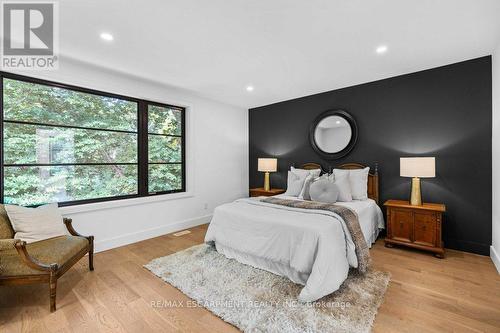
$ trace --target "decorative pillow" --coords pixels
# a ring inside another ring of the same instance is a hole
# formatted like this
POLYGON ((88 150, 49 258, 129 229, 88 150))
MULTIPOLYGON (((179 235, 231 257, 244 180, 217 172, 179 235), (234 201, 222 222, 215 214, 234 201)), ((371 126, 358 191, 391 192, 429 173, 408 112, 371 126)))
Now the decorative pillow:
POLYGON ((284 195, 291 196, 299 196, 302 190, 307 174, 301 174, 290 171, 288 171, 287 186, 287 190, 284 194, 284 195))
POLYGON ((14 238, 30 243, 67 234, 66 229, 63 223, 63 218, 58 209, 58 205, 54 203, 37 207, 38 208, 30 208, 13 205, 5 205, 5 209, 8 215, 15 233, 14 238))
POLYGON ((356 200, 364 200, 368 199, 367 190, 368 176, 370 168, 367 167, 363 169, 354 169, 350 170, 338 169, 334 169, 333 172, 335 178, 345 176, 347 175, 349 177, 349 181, 352 193, 352 198, 356 200))
POLYGON ((310 188, 311 184, 315 181, 316 177, 312 176, 314 175, 309 174, 305 179, 304 184, 298 198, 304 200, 311 200, 310 193, 310 188))
POLYGON ((337 185, 331 181, 325 178, 320 178, 312 183, 309 190, 310 194, 311 200, 321 202, 330 203, 336 203, 339 195, 339 189, 337 185))
POLYGON ((318 177, 319 177, 320 173, 321 173, 321 169, 313 169, 309 170, 303 169, 298 169, 292 166, 291 171, 297 174, 303 175, 306 176, 303 187, 302 188, 298 197, 299 199, 310 200, 309 193, 308 195, 309 189, 309 187, 312 181, 318 177), (313 176, 312 177, 311 179, 306 178, 309 176, 313 176))
POLYGON ((337 201, 344 202, 349 202, 353 200, 351 188, 349 180, 349 178, 346 174, 346 176, 342 176, 336 177, 335 178, 334 184, 336 184, 339 190, 339 194, 337 200, 337 201))

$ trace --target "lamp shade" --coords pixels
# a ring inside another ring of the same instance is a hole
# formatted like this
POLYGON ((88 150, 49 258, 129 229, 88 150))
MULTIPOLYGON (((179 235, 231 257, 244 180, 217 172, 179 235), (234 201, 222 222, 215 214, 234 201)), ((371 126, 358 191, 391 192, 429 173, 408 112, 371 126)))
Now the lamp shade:
POLYGON ((432 178, 435 177, 435 157, 406 157, 404 158, 400 158, 400 176, 404 177, 432 178))
POLYGON ((277 159, 275 158, 259 158, 258 161, 258 171, 263 172, 276 172, 277 170, 277 159))

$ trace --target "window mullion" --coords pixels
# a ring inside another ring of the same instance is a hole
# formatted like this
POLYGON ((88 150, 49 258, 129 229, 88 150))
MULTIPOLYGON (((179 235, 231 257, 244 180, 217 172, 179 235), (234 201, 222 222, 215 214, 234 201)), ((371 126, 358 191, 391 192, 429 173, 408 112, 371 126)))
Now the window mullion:
POLYGON ((184 109, 182 110, 181 119, 181 156, 182 166, 181 164, 182 172, 182 178, 181 182, 182 186, 182 192, 186 191, 186 138, 186 110, 184 109))
POLYGON ((3 103, 3 88, 4 80, 3 76, 4 75, 0 76, 0 203, 4 204, 4 164, 3 166, 4 160, 3 152, 4 150, 3 146, 4 144, 3 130, 4 125, 3 120, 4 116, 3 103))
POLYGON ((147 111, 148 109, 146 101, 142 100, 138 102, 138 192, 140 196, 148 196, 148 118, 147 111))
POLYGON ((92 131, 109 132, 129 134, 137 134, 137 131, 122 130, 105 128, 96 128, 72 125, 54 124, 45 123, 29 121, 22 121, 10 119, 4 119, 3 122, 6 123, 21 125, 25 125, 38 126, 56 128, 74 129, 92 131))

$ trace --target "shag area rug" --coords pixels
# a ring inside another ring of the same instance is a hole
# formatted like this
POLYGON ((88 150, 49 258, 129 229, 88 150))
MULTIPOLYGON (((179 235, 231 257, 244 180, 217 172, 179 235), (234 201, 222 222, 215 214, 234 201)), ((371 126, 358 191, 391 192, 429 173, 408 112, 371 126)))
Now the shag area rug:
POLYGON ((212 245, 201 244, 165 257, 157 258, 144 266, 156 275, 180 290, 192 299, 195 306, 203 306, 227 322, 232 324, 245 332, 370 332, 378 309, 381 304, 390 279, 390 274, 370 269, 365 275, 360 275, 352 271, 339 290, 313 303, 298 303, 297 297, 302 287, 283 277, 243 264, 219 254, 212 245))

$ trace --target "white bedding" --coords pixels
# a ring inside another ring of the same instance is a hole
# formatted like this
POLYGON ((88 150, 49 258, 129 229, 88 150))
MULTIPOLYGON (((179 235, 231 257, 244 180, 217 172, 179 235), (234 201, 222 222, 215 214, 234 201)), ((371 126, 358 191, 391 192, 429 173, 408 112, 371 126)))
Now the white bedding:
MULTIPOLYGON (((366 200, 354 200, 350 202, 336 202, 335 204, 347 207, 353 210, 357 213, 360 225, 364 236, 367 243, 370 248, 376 240, 381 229, 385 229, 383 214, 380 208, 373 199, 368 199, 366 200)), ((297 200, 297 198, 283 195, 277 195, 273 197, 285 199, 297 200)))
MULTIPOLYGON (((222 205, 216 208, 205 238, 205 242, 214 242, 218 251, 228 257, 253 266, 287 277, 294 282, 304 285, 299 297, 300 301, 307 302, 314 301, 338 289, 347 276, 349 267, 358 267, 354 244, 343 220, 336 214, 320 210, 308 210, 275 205, 260 202, 258 198, 249 198, 222 205)), ((382 212, 373 200, 336 203, 353 209, 358 215, 363 234, 369 245, 376 240, 379 229, 384 227, 382 212)), ((279 196, 279 197, 298 200, 293 197, 279 196)))

